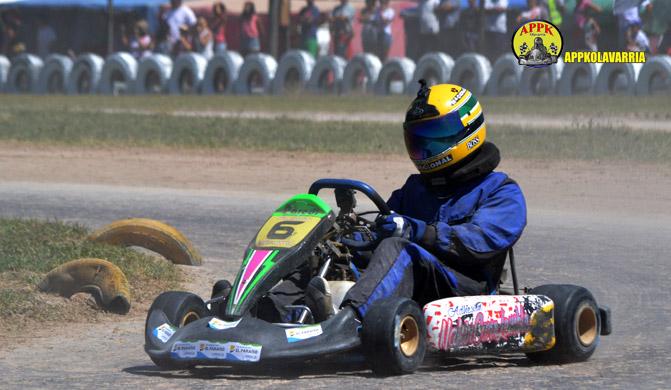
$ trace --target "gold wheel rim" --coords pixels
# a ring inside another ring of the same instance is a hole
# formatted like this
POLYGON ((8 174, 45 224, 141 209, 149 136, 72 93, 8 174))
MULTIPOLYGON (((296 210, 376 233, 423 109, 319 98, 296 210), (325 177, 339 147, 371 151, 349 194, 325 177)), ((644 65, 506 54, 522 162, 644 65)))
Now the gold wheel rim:
POLYGON ((180 327, 182 327, 190 323, 199 319, 201 319, 200 318, 199 314, 193 311, 190 311, 185 314, 182 318, 181 322, 180 323, 180 327))
POLYGON ((407 357, 413 356, 416 352, 418 348, 419 344, 419 337, 420 337, 418 324, 412 316, 406 316, 401 320, 400 325, 400 343, 399 341, 401 352, 407 357))
POLYGON ((595 341, 597 337, 597 316, 595 310, 590 305, 584 304, 579 310, 577 316, 576 315, 577 326, 576 326, 578 338, 581 344, 586 347, 592 345, 595 341))

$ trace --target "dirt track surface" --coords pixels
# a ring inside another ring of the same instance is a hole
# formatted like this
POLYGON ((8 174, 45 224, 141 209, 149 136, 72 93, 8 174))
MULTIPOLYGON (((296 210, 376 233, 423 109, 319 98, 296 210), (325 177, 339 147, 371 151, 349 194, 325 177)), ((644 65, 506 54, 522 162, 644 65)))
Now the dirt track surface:
MULTIPOLYGON (((37 331, 38 337, 0 350, 0 370, 3 374, 3 387, 89 388, 94 387, 198 387, 213 386, 339 388, 352 387, 473 387, 496 388, 579 387, 668 388, 670 380, 668 347, 671 343, 671 292, 665 286, 671 276, 667 258, 671 250, 670 167, 576 162, 506 161, 502 168, 520 182, 529 202, 529 225, 516 250, 521 282, 531 286, 551 282, 580 284, 589 288, 600 302, 613 308, 615 334, 605 338, 593 358, 585 363, 548 367, 530 365, 523 356, 447 359, 433 354, 417 374, 400 378, 380 379, 361 369, 357 356, 347 356, 338 361, 259 371, 201 368, 190 371, 163 372, 154 367, 142 350, 144 318, 121 317, 113 323, 81 325, 37 331)), ((361 178, 374 186, 385 197, 413 168, 403 157, 365 156, 352 164, 352 156, 233 152, 197 153, 39 148, 0 144, 0 215, 74 220, 95 227, 115 219, 136 216, 164 219, 182 230, 205 255, 204 267, 187 269, 192 276, 189 289, 205 295, 213 280, 236 273, 242 250, 269 212, 290 194, 305 190, 313 179, 326 176, 361 178)))

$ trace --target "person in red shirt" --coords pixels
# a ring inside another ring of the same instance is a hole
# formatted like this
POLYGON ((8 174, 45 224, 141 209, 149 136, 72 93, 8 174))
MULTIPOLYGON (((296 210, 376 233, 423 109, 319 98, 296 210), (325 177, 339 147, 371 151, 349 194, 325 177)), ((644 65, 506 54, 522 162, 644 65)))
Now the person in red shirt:
POLYGON ((262 32, 262 27, 257 16, 254 3, 250 1, 245 2, 242 14, 241 37, 241 54, 245 55, 260 52, 260 36, 262 32))
POLYGON ((211 25, 211 29, 214 36, 214 53, 220 53, 226 51, 227 47, 226 33, 227 15, 227 11, 225 6, 223 2, 219 1, 213 4, 212 13, 213 11, 213 20, 211 25))

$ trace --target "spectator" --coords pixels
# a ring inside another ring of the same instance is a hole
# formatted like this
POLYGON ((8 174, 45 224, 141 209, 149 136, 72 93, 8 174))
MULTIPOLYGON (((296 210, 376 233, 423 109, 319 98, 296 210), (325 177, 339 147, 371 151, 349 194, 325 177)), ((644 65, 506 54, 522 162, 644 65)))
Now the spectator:
POLYGON ((150 55, 153 45, 152 39, 148 31, 149 27, 146 20, 140 20, 135 23, 133 31, 133 35, 130 39, 124 34, 122 37, 124 45, 127 46, 131 54, 138 60, 150 55))
POLYGON ((37 43, 37 54, 42 58, 44 58, 50 54, 53 50, 53 43, 57 40, 57 36, 55 31, 49 24, 48 18, 43 15, 38 18, 37 43))
POLYGON ((638 7, 642 0, 613 0, 613 14, 617 17, 618 23, 618 45, 619 49, 625 49, 628 43, 625 36, 629 27, 633 24, 641 22, 638 7))
POLYGON ((650 48, 650 44, 646 34, 642 31, 640 22, 635 22, 628 26, 625 33, 626 45, 626 51, 643 51, 649 53, 651 52, 650 48))
POLYGON ((301 9, 298 15, 301 31, 301 48, 314 56, 312 57, 317 57, 318 51, 317 34, 317 30, 320 20, 320 12, 314 3, 314 0, 307 0, 307 4, 301 9))
POLYGON ((462 11, 459 26, 461 33, 461 41, 462 47, 465 52, 474 52, 479 49, 480 33, 480 17, 478 7, 477 0, 468 0, 468 7, 462 11))
POLYGON ((542 19, 542 7, 538 4, 538 0, 527 0, 528 9, 520 14, 517 19, 517 23, 521 23, 532 20, 542 19))
POLYGON ((182 40, 182 26, 186 25, 190 29, 196 25, 196 18, 194 13, 190 8, 183 4, 182 0, 170 0, 171 8, 164 16, 169 29, 168 42, 169 40, 170 45, 175 45, 175 43, 182 40))
POLYGON ((193 51, 192 35, 189 26, 184 23, 179 29, 180 35, 178 41, 173 45, 172 52, 172 57, 177 57, 181 54, 193 51))
POLYGON ((652 0, 650 1, 645 1, 642 5, 643 30, 649 38, 652 54, 663 53, 665 52, 659 50, 662 43, 664 34, 668 29, 671 22, 671 1, 661 0, 652 0))
POLYGON ((578 0, 574 13, 574 20, 577 28, 576 31, 578 36, 575 42, 581 42, 578 48, 594 51, 598 50, 597 42, 601 29, 594 16, 602 11, 601 7, 593 3, 592 0, 578 0))
POLYGON ((377 54, 381 62, 386 61, 392 42, 392 25, 395 15, 395 11, 391 8, 389 0, 380 0, 380 5, 376 19, 378 26, 378 47, 377 54))
POLYGON ((439 22, 435 12, 439 4, 439 0, 420 0, 418 6, 419 10, 420 34, 419 40, 420 46, 420 53, 424 54, 425 53, 438 50, 437 46, 439 29, 440 29, 439 22))
POLYGON ((441 48, 444 52, 456 58, 456 57, 461 51, 461 42, 460 35, 458 28, 461 11, 459 0, 441 0, 438 11, 441 16, 440 30, 441 48))
POLYGON ((377 0, 366 0, 364 8, 360 12, 359 20, 362 26, 361 35, 363 51, 367 53, 375 53, 377 48, 377 29, 375 20, 377 13, 377 0))
POLYGON ((559 27, 563 24, 563 18, 565 11, 565 0, 539 0, 539 5, 541 8, 541 18, 548 20, 556 26, 559 27))
POLYGON ((245 2, 242 14, 241 33, 241 52, 243 56, 250 54, 260 52, 260 40, 259 38, 262 31, 262 27, 257 16, 254 3, 250 1, 245 2))
POLYGON ((484 0, 485 24, 485 34, 486 54, 493 63, 500 55, 510 50, 510 38, 507 33, 507 19, 506 14, 508 6, 508 0, 484 0))
POLYGON ((214 3, 212 10, 213 15, 212 32, 214 36, 214 53, 220 53, 225 52, 227 48, 226 31, 227 15, 227 11, 225 6, 223 2, 219 1, 214 3))
POLYGON ((331 14, 331 23, 330 27, 332 36, 334 52, 335 55, 345 58, 351 58, 350 48, 350 44, 353 37, 353 30, 352 23, 355 13, 354 8, 349 4, 349 0, 341 0, 339 5, 334 8, 331 14))
POLYGON ((169 6, 164 4, 160 6, 158 14, 158 25, 155 37, 155 51, 160 54, 169 55, 171 54, 171 45, 169 39, 170 30, 165 17, 169 10, 169 6))
POLYGON ((194 32, 193 41, 193 50, 201 54, 209 60, 213 55, 213 38, 212 33, 205 18, 200 16, 197 20, 196 28, 194 32))

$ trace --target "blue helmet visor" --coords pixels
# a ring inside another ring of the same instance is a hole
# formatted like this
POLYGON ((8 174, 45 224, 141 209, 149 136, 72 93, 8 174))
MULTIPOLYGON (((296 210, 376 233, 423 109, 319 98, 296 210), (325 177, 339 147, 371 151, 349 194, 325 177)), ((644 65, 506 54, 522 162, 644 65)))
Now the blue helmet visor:
POLYGON ((480 127, 484 121, 484 117, 481 113, 469 126, 464 126, 458 111, 454 111, 446 115, 433 119, 404 124, 404 135, 407 150, 412 160, 424 160, 438 155, 451 148, 480 127))

